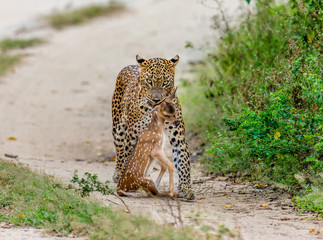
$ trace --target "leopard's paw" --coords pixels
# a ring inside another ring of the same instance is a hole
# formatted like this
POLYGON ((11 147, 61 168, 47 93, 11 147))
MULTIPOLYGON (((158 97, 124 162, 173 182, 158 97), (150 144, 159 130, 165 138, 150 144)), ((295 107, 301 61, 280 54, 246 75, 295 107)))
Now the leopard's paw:
POLYGON ((195 192, 191 189, 180 189, 178 192, 178 196, 179 198, 183 198, 187 200, 196 200, 197 196, 195 192))
POLYGON ((120 172, 116 170, 114 173, 113 177, 113 181, 116 183, 118 183, 121 177, 121 172, 120 172))

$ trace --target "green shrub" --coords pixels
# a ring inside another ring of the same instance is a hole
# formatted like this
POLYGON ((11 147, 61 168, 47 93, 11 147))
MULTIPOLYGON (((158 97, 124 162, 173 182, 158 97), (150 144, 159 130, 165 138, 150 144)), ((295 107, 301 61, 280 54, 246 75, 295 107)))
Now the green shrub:
POLYGON ((228 162, 234 161, 235 164, 230 167, 232 171, 251 170, 256 167, 259 174, 259 170, 270 179, 282 183, 290 185, 297 184, 293 174, 304 171, 310 174, 316 174, 323 170, 323 139, 322 135, 323 127, 323 90, 322 73, 319 66, 322 61, 319 56, 319 52, 315 51, 310 53, 305 57, 301 57, 294 61, 292 65, 285 64, 281 66, 279 70, 284 72, 289 75, 289 79, 285 80, 280 89, 270 93, 266 107, 260 106, 243 108, 241 112, 237 116, 229 118, 224 118, 228 133, 223 136, 215 136, 211 138, 213 145, 209 151, 214 158, 211 161, 219 171, 228 162), (298 79, 299 74, 303 76, 298 79))
POLYGON ((186 84, 191 89, 193 85, 196 91, 188 90, 185 98, 186 106, 190 111, 191 116, 197 117, 196 122, 202 123, 207 136, 205 140, 209 155, 203 160, 208 170, 225 173, 230 172, 236 172, 266 181, 273 181, 285 184, 293 191, 304 189, 310 190, 318 184, 313 180, 323 169, 323 81, 322 36, 323 17, 322 2, 318 0, 291 0, 285 5, 277 6, 271 1, 256 1, 256 11, 245 19, 237 29, 224 28, 225 34, 217 48, 198 66, 199 76, 199 82, 186 84), (207 106, 208 110, 201 108, 193 113, 194 108, 189 106, 193 99, 198 99, 200 105, 207 106), (296 179, 299 174, 303 175, 308 185, 307 189, 296 179))

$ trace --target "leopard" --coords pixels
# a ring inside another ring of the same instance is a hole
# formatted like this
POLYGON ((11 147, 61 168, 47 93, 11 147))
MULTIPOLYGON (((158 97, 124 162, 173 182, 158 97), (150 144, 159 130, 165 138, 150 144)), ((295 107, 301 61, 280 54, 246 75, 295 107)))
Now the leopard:
MULTIPOLYGON (((153 117, 151 111, 156 106, 163 102, 171 93, 174 89, 175 77, 175 67, 179 61, 179 56, 177 55, 169 60, 157 57, 146 60, 138 55, 136 57, 137 65, 130 65, 123 68, 117 76, 115 88, 112 99, 112 132, 116 154, 116 163, 113 181, 117 183, 122 175, 122 171, 134 148, 140 134, 148 125, 153 117)), ((173 99, 173 103, 176 109, 176 114, 177 124, 175 125, 165 120, 164 127, 164 133, 167 135, 172 148, 172 160, 175 166, 178 176, 178 197, 192 200, 196 200, 196 194, 192 188, 191 179, 191 171, 190 156, 187 142, 185 138, 185 125, 183 119, 182 108, 177 96, 173 99)))

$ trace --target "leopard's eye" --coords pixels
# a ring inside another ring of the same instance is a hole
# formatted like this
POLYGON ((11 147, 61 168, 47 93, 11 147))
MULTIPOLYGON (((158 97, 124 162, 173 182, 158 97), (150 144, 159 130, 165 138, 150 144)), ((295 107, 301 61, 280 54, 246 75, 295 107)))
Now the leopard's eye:
POLYGON ((164 84, 162 86, 164 87, 168 85, 169 83, 170 82, 166 81, 162 83, 164 84))
POLYGON ((146 81, 149 85, 152 85, 152 82, 150 78, 147 78, 146 81))

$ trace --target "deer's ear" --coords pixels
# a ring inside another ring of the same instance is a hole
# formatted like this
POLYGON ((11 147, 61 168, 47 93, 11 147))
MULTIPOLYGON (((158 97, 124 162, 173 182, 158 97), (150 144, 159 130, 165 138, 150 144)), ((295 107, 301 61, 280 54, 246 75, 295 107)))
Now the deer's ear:
POLYGON ((175 68, 175 66, 176 66, 179 60, 179 56, 177 54, 176 56, 170 59, 170 60, 175 68))
POLYGON ((140 67, 146 67, 147 65, 147 64, 146 60, 141 57, 138 55, 136 55, 136 60, 140 67))
POLYGON ((155 106, 152 110, 152 112, 156 112, 160 111, 161 107, 161 105, 159 105, 155 106))
POLYGON ((177 87, 173 88, 173 89, 168 98, 170 101, 171 101, 177 97, 177 93, 176 95, 177 91, 177 87))

